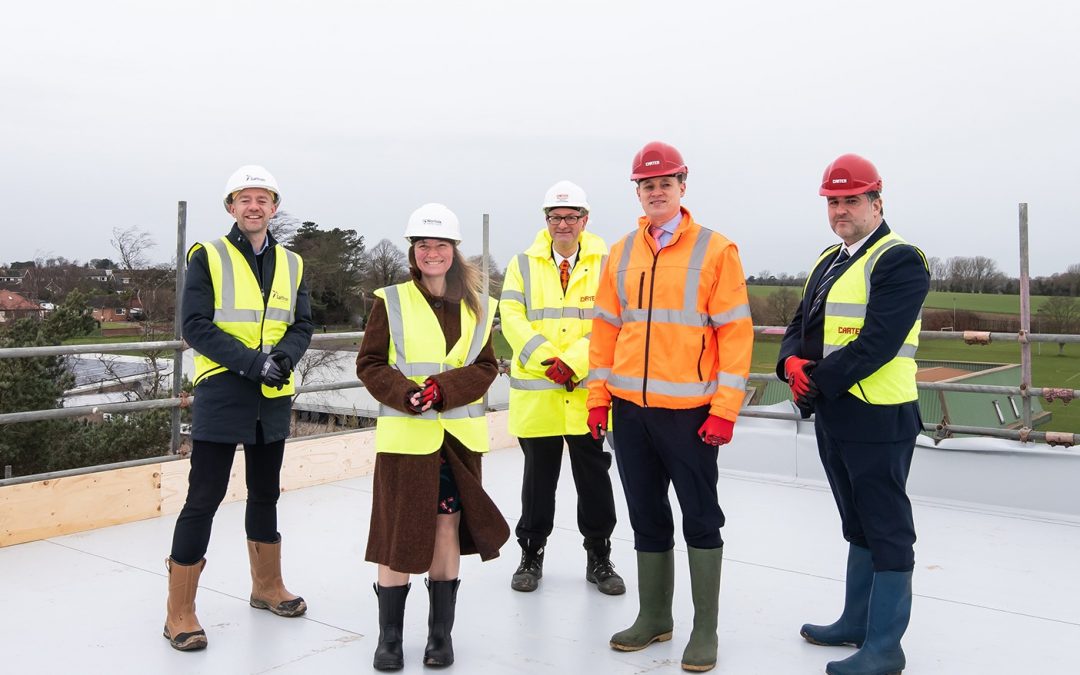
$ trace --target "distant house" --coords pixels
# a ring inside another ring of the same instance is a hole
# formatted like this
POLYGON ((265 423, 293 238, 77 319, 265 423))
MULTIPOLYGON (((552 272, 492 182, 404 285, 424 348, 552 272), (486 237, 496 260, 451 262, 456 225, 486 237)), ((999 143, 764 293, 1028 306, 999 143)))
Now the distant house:
POLYGON ((6 323, 22 318, 35 318, 40 319, 44 317, 45 309, 40 304, 33 302, 13 291, 0 289, 0 323, 6 323))
POLYGON ((0 268, 0 288, 21 285, 27 272, 27 269, 18 269, 0 268))
POLYGON ((92 311, 93 318, 100 322, 120 322, 132 320, 132 307, 138 305, 140 312, 142 307, 136 298, 126 298, 120 295, 104 295, 94 297, 89 300, 88 304, 92 311))

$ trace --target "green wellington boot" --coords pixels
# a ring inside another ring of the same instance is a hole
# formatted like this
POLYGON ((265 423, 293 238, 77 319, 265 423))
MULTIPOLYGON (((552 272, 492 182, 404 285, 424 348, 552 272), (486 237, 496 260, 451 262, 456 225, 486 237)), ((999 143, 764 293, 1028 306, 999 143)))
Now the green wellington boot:
POLYGON ((716 665, 718 646, 717 628, 718 624, 718 606, 721 578, 723 548, 709 549, 699 549, 688 546, 688 551, 692 596, 695 611, 692 632, 681 661, 682 670, 701 672, 713 669, 716 665))
POLYGON ((672 606, 674 583, 674 554, 672 549, 661 553, 637 551, 639 599, 639 613, 631 628, 615 633, 611 638, 609 644, 614 649, 622 651, 635 651, 643 649, 654 642, 671 640, 673 627, 672 606))

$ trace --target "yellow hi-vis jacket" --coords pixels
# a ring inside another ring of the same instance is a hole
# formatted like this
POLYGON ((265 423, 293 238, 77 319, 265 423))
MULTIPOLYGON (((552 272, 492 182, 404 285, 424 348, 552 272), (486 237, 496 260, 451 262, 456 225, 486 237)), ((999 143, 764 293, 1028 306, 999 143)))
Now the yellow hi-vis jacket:
POLYGON ((502 331, 512 349, 509 413, 509 432, 517 437, 537 437, 588 434, 586 409, 589 347, 595 297, 608 248, 601 238, 586 231, 581 232, 577 261, 571 271, 566 293, 562 289, 559 269, 552 256, 552 238, 546 228, 539 232, 533 243, 527 250, 510 261, 503 282, 500 309, 502 331), (545 377, 547 367, 541 362, 556 356, 575 372, 574 381, 581 386, 571 391, 545 377))
MULTIPOLYGON (((891 231, 875 243, 834 281, 826 295, 824 312, 823 357, 832 354, 857 338, 865 322, 873 269, 883 253, 896 246, 910 245, 891 231)), ((858 382, 848 390, 851 394, 867 403, 877 405, 893 405, 915 401, 918 397, 916 382, 917 365, 915 360, 922 318, 918 318, 910 329, 897 355, 868 377, 858 382)), ((815 269, 827 257, 837 255, 838 245, 826 250, 815 264, 815 269)), ((925 256, 919 248, 913 246, 925 263, 925 256)))
MULTIPOLYGON (((214 324, 249 348, 269 354, 295 319, 296 301, 303 270, 303 260, 299 255, 279 245, 272 248, 275 254, 275 269, 268 300, 264 303, 260 284, 244 256, 226 237, 206 242, 201 242, 189 250, 188 259, 200 246, 206 250, 208 266, 214 290, 214 324)), ((193 384, 197 385, 204 379, 226 371, 225 367, 196 351, 194 358, 195 374, 193 384)), ((291 396, 295 393, 294 377, 290 377, 289 382, 280 389, 261 385, 262 395, 268 398, 291 396)))
MULTIPOLYGON (((390 333, 388 363, 410 379, 421 385, 431 375, 472 364, 477 358, 490 336, 496 305, 494 299, 486 298, 486 309, 478 320, 464 302, 460 304, 461 337, 448 351, 440 326, 425 297, 412 280, 397 285, 381 288, 374 293, 385 302, 390 333)), ((488 428, 482 398, 467 405, 440 412, 433 408, 419 415, 402 412, 381 404, 376 426, 376 452, 419 455, 435 453, 443 445, 444 433, 450 433, 473 452, 487 452, 489 448, 488 428)))

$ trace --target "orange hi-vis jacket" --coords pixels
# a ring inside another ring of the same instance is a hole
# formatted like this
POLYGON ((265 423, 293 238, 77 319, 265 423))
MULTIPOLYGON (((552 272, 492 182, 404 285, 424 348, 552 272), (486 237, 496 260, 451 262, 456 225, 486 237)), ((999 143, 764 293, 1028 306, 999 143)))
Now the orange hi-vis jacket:
POLYGON ((753 331, 743 270, 736 246, 725 237, 694 222, 688 210, 682 208, 682 219, 668 245, 658 251, 646 217, 639 218, 638 229, 622 238, 612 247, 597 290, 591 340, 587 407, 609 406, 612 395, 644 407, 688 409, 708 404, 710 414, 735 422, 744 397, 752 355, 753 331))

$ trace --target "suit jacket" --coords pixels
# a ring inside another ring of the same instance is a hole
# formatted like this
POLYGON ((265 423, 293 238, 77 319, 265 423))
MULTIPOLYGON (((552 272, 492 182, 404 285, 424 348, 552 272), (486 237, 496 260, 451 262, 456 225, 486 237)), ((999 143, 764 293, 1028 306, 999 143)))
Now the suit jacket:
MULTIPOLYGON (((892 441, 910 437, 920 432, 922 423, 917 402, 894 405, 870 405, 847 392, 854 384, 872 374, 897 354, 911 328, 920 315, 923 303, 929 290, 929 273, 921 254, 912 246, 894 246, 880 257, 873 269, 865 322, 857 338, 823 359, 823 334, 824 302, 814 316, 809 316, 811 301, 819 280, 829 266, 831 258, 824 259, 811 273, 804 296, 782 340, 776 372, 784 380, 784 360, 792 355, 818 362, 811 377, 822 393, 816 401, 816 423, 823 424, 830 435, 841 439, 871 441, 892 441)), ((853 262, 864 256, 871 246, 891 231, 884 221, 852 258, 853 262)))

